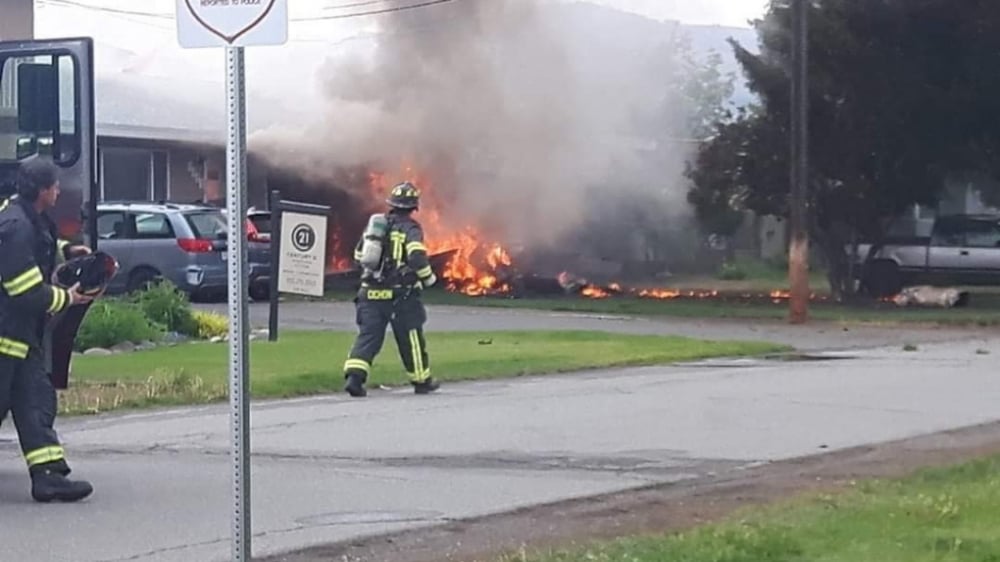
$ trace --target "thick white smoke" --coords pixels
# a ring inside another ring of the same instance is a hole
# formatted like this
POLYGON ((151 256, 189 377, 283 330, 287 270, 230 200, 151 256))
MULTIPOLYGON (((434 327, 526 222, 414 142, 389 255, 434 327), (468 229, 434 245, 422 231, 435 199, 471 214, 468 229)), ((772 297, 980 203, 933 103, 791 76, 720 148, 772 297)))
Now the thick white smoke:
POLYGON ((683 177, 684 145, 663 146, 663 137, 685 133, 668 127, 684 121, 694 107, 673 106, 667 95, 676 69, 671 26, 589 5, 557 5, 541 0, 455 0, 451 3, 382 16, 376 47, 369 57, 330 56, 317 74, 325 105, 309 127, 268 128, 251 136, 251 148, 277 166, 296 169, 315 180, 332 177, 337 166, 371 165, 399 180, 402 167, 409 163, 432 179, 432 190, 446 220, 457 228, 467 224, 490 225, 495 236, 509 243, 549 244, 581 227, 594 213, 595 192, 602 193, 599 204, 610 211, 604 223, 611 235, 621 234, 623 244, 631 244, 628 224, 610 224, 634 220, 610 209, 616 199, 638 201, 645 221, 663 223, 688 214, 683 177))

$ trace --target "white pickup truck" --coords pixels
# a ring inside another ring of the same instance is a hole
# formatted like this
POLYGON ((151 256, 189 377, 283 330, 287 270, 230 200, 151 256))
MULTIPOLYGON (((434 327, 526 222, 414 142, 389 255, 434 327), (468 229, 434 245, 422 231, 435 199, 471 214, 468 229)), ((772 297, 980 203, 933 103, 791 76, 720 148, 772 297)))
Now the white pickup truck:
POLYGON ((889 237, 866 269, 861 268, 870 249, 870 244, 859 245, 857 253, 853 256, 863 282, 871 294, 880 297, 893 296, 907 286, 920 284, 933 285, 964 285, 969 286, 1000 285, 1000 215, 953 215, 940 217, 935 220, 930 236, 900 237, 889 237))

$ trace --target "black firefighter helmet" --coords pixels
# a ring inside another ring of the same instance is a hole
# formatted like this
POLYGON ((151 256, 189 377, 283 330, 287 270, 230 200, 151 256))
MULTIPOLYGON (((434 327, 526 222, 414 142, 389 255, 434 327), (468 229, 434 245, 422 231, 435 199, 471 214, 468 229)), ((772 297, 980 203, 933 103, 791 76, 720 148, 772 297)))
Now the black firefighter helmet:
POLYGON ((415 185, 407 181, 394 186, 386 203, 393 208, 410 210, 419 208, 420 191, 415 185))
POLYGON ((79 292, 86 295, 96 295, 104 290, 119 271, 119 264, 111 255, 100 251, 70 259, 58 267, 55 275, 56 281, 61 287, 68 288, 80 283, 79 292))

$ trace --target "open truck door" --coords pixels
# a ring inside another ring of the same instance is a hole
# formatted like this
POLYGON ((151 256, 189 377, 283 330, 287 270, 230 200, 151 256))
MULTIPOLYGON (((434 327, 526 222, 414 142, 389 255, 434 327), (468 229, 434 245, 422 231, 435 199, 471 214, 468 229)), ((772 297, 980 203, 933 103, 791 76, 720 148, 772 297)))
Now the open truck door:
MULTIPOLYGON (((96 203, 99 196, 96 174, 96 139, 93 56, 93 42, 91 38, 0 42, 0 196, 5 197, 13 194, 16 171, 20 162, 35 155, 50 156, 60 169, 61 194, 57 206, 49 214, 58 226, 60 238, 76 243, 84 243, 97 251, 96 203)), ((54 319, 49 326, 47 354, 53 384, 60 389, 67 388, 74 341, 88 307, 76 306, 54 319)))

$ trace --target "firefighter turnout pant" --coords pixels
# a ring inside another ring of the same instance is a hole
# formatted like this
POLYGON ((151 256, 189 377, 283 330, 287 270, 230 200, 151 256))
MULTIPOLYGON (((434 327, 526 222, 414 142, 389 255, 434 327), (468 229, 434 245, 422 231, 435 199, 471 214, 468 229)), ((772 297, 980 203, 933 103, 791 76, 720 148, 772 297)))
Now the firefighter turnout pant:
MULTIPOLYGON (((48 381, 52 382, 51 373, 51 333, 47 331, 44 345, 46 350, 43 356, 46 359, 45 366, 48 381)), ((3 397, 9 397, 9 393, 4 390, 0 392, 0 427, 5 422, 10 412, 9 404, 4 401, 3 397)), ((57 406, 43 411, 45 426, 51 430, 54 426, 55 420, 57 413, 57 406)), ((4 386, 2 388, 6 389, 8 387, 4 386)))
POLYGON ((7 354, 0 354, 0 413, 11 412, 25 460, 30 471, 49 463, 58 463, 65 460, 64 451, 53 428, 57 405, 56 392, 46 371, 42 355, 34 349, 23 349, 25 355, 23 359, 7 354))
POLYGON ((402 363, 412 383, 417 384, 425 382, 430 378, 430 365, 423 330, 426 319, 426 311, 418 294, 399 296, 400 290, 363 288, 356 300, 356 321, 359 333, 344 366, 345 378, 353 374, 361 374, 366 382, 371 372, 373 361, 382 349, 387 327, 391 324, 402 363))

